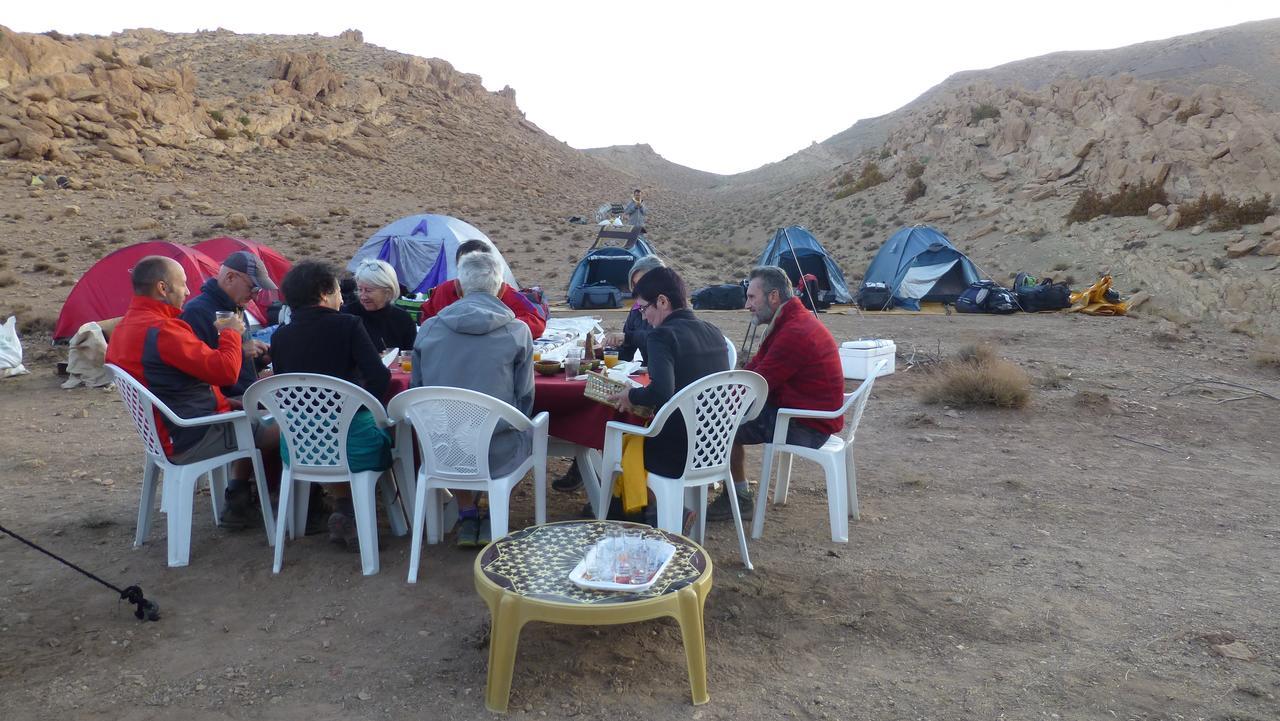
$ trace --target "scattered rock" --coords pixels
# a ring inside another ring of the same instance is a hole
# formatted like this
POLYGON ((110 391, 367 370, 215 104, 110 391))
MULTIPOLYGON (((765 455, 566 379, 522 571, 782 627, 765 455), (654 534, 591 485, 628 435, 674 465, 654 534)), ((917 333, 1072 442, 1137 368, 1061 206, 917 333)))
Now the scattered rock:
POLYGON ((1273 233, 1280 229, 1280 215, 1269 215, 1264 221, 1262 225, 1261 232, 1264 234, 1268 234, 1273 233))
POLYGON ((1257 238, 1246 238, 1228 246, 1226 250, 1228 258, 1239 258, 1250 254, 1259 248, 1261 241, 1257 238))
POLYGON ((1211 645, 1211 649, 1214 654, 1225 658, 1229 658, 1246 661, 1253 661, 1257 659, 1257 654, 1243 642, 1238 640, 1230 643, 1211 645))
POLYGON ((163 210, 168 210, 174 208, 174 203, 170 199, 166 198, 161 198, 158 202, 158 207, 163 210))
POLYGON ((1261 256, 1275 256, 1280 255, 1280 239, 1274 239, 1259 247, 1257 254, 1261 256))
POLYGON ((1176 230, 1181 220, 1181 216, 1179 211, 1175 210, 1167 214, 1164 220, 1163 227, 1167 230, 1176 230))
POLYGON ((304 217, 296 213, 290 213, 283 216, 280 222, 283 224, 298 227, 304 227, 309 225, 309 221, 304 217))
POLYGON ((224 222, 225 226, 231 230, 243 230, 249 228, 249 221, 246 215, 242 213, 232 213, 227 216, 224 222))
POLYGON ((1009 170, 1003 163, 988 163, 979 167, 979 173, 988 180, 993 181, 997 181, 1007 177, 1009 170))
POLYGON ((79 216, 81 213, 81 208, 76 205, 68 205, 63 207, 63 215, 68 217, 75 216, 79 216))
POLYGON ((1194 236, 1199 236, 1204 232, 1204 228, 1200 225, 1194 225, 1190 230, 1190 234, 1194 236))
POLYGON ((1168 208, 1164 205, 1157 203, 1151 205, 1148 209, 1147 214, 1150 219, 1157 220, 1165 217, 1168 213, 1168 208))

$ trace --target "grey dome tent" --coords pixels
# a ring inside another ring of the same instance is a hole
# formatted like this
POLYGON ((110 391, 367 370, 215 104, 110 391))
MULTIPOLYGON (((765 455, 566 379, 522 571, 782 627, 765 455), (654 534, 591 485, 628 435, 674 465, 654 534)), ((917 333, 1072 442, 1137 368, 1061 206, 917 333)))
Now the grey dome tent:
POLYGON ((364 259, 385 260, 396 270, 398 280, 410 294, 428 291, 446 280, 456 277, 455 256, 458 245, 470 239, 480 239, 492 246, 499 258, 504 281, 515 288, 519 287, 508 265, 489 238, 477 228, 454 217, 431 214, 421 214, 401 218, 380 229, 363 244, 347 265, 347 270, 354 271, 364 259))
POLYGON ((826 295, 827 301, 837 303, 853 303, 847 283, 841 270, 819 241, 803 226, 793 225, 777 230, 762 252, 756 265, 772 265, 782 268, 794 284, 798 284, 801 277, 806 274, 811 274, 816 278, 819 292, 826 295))
POLYGON ((622 298, 631 298, 630 269, 636 260, 655 253, 638 227, 630 226, 602 225, 596 239, 575 268, 571 276, 568 288, 568 298, 570 306, 575 309, 590 308, 620 308, 622 298))
POLYGON ((929 226, 919 225, 898 230, 884 243, 866 271, 863 284, 882 283, 891 291, 893 305, 919 311, 919 302, 936 302, 952 304, 968 286, 982 278, 974 263, 941 232, 929 226))

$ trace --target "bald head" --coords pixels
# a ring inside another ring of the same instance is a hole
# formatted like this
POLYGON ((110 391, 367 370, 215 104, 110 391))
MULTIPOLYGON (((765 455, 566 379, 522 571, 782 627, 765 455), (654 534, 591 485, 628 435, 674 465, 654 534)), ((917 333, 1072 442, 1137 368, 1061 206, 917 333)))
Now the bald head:
POLYGON ((131 273, 132 284, 135 295, 146 296, 169 304, 180 309, 188 296, 185 271, 180 264, 170 258, 162 256, 147 256, 137 263, 131 273))

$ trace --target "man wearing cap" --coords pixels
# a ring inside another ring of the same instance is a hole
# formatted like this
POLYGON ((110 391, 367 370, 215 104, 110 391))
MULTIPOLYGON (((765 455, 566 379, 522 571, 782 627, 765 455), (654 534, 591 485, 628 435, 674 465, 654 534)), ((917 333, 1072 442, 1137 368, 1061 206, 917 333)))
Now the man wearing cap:
MULTIPOLYGON (((188 323, 197 336, 211 348, 218 348, 219 330, 215 324, 217 311, 234 312, 244 323, 244 308, 262 289, 275 290, 277 287, 268 275, 265 266, 259 257, 248 251, 238 251, 228 255, 221 265, 218 275, 205 281, 200 290, 200 294, 190 299, 183 308, 180 318, 188 323)), ((236 383, 220 388, 227 398, 239 398, 256 379, 259 369, 266 366, 269 347, 260 341, 246 340, 243 345, 244 358, 236 383)))

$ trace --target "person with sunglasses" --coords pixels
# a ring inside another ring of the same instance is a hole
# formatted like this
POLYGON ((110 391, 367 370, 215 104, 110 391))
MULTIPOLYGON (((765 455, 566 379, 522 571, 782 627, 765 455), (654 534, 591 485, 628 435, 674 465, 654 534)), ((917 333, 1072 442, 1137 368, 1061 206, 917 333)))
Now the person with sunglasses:
MULTIPOLYGON (((190 325, 195 334, 211 348, 217 348, 220 330, 216 324, 217 312, 233 312, 244 325, 244 308, 263 289, 276 290, 277 286, 270 278, 261 259, 249 251, 237 251, 227 256, 219 269, 218 275, 205 281, 200 288, 200 293, 186 302, 179 317, 190 325)), ((223 395, 230 399, 238 399, 257 378, 259 371, 267 366, 269 346, 257 340, 245 340, 242 347, 245 356, 235 383, 221 388, 223 395)))

